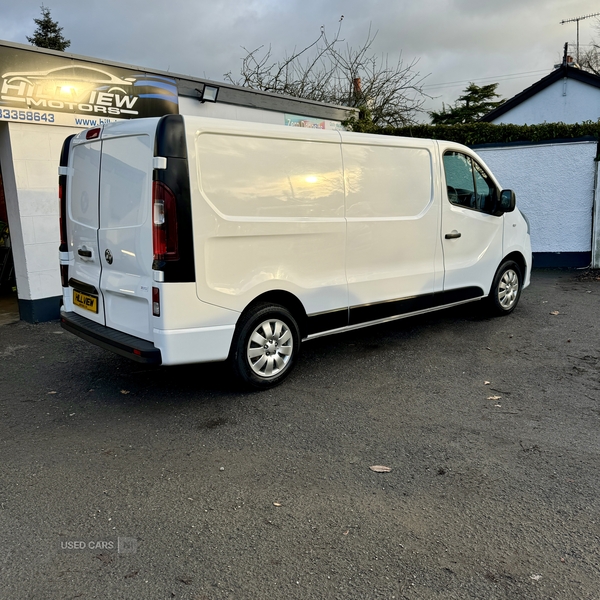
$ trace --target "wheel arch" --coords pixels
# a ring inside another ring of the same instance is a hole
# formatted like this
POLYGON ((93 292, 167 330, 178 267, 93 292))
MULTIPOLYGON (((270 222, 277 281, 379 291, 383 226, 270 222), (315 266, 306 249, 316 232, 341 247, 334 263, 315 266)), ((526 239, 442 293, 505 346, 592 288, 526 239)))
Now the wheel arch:
POLYGON ((245 314, 254 307, 259 304, 266 303, 271 303, 278 304, 289 310, 299 326, 301 339, 305 337, 307 329, 307 316, 305 308, 299 298, 290 292, 283 290, 270 290, 256 297, 249 303, 241 314, 245 314))
POLYGON ((518 251, 514 251, 503 258, 502 262, 498 266, 498 270, 501 265, 507 261, 511 260, 515 262, 519 267, 521 271, 521 275, 524 281, 526 276, 527 264, 524 256, 518 251))

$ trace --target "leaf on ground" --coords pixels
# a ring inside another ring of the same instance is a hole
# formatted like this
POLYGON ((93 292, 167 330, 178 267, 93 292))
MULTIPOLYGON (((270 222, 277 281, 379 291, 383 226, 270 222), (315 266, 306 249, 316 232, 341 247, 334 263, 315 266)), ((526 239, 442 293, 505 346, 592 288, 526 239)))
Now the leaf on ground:
POLYGON ((47 394, 57 394, 57 392, 55 391, 51 391, 47 392, 47 394))
POLYGON ((392 469, 389 467, 381 465, 376 465, 368 467, 373 471, 379 473, 384 473, 391 472, 392 469))
POLYGON ((282 504, 277 502, 273 502, 273 505, 277 507, 281 507, 282 505, 282 504))
POLYGON ((140 570, 135 570, 137 571, 132 571, 125 575, 124 578, 132 578, 138 575, 139 571, 140 570))
POLYGON ((496 401, 501 399, 501 396, 493 395, 491 396, 490 396, 486 399, 496 401))
POLYGON ((560 314, 559 311, 555 310, 556 311, 552 311, 548 314, 552 315, 556 316, 556 315, 560 314))
POLYGON ((100 554, 95 557, 100 560, 103 564, 108 564, 112 561, 112 557, 110 555, 103 553, 100 554))
POLYGON ((130 391, 128 390, 122 389, 120 392, 120 393, 125 395, 130 393, 130 391))
POLYGON ((490 385, 491 382, 489 381, 484 381, 484 385, 490 385))

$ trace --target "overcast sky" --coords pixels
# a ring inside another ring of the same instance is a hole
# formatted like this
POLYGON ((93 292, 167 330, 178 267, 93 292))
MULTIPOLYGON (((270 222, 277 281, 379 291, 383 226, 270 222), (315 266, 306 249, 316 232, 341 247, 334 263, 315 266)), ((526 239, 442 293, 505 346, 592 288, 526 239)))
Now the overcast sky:
MULTIPOLYGON (((401 56, 406 63, 418 58, 417 70, 426 78, 424 90, 437 98, 427 103, 429 109, 440 109, 442 102, 452 103, 470 80, 480 85, 500 81, 498 90, 504 98, 511 97, 548 73, 561 58, 564 42, 576 42, 576 23, 561 25, 559 21, 600 12, 600 3, 583 0, 330 0, 171 0, 158 2, 154 0, 45 0, 44 4, 63 28, 63 35, 72 41, 68 52, 154 69, 222 81, 225 72, 239 73, 244 47, 250 49, 271 44, 274 57, 306 45, 318 37, 321 25, 333 35, 343 14, 342 36, 352 47, 360 47, 367 37, 369 26, 378 33, 372 51, 395 62, 401 56)), ((0 39, 27 44, 26 36, 35 30, 34 17, 39 17, 41 0, 0 0, 0 39)), ((580 21, 580 45, 586 45, 600 36, 597 17, 580 21)))

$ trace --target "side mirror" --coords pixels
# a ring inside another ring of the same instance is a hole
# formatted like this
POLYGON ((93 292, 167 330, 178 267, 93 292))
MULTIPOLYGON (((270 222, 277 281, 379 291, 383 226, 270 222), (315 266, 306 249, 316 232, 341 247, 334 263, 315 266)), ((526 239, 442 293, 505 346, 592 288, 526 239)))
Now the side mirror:
POLYGON ((516 197, 514 191, 507 189, 501 191, 499 202, 497 206, 497 213, 501 214, 514 211, 516 204, 516 197))

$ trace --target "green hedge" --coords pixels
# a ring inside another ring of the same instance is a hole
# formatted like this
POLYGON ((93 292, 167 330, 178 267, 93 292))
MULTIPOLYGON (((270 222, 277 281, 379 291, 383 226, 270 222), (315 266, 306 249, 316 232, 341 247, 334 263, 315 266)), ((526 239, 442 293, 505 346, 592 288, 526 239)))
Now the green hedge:
POLYGON ((575 124, 555 123, 548 123, 533 125, 495 124, 480 122, 470 124, 448 125, 438 125, 424 124, 395 128, 391 127, 379 128, 371 126, 362 128, 360 120, 349 124, 353 130, 388 135, 449 140, 469 146, 484 144, 519 142, 538 142, 559 139, 566 139, 586 137, 590 136, 600 140, 600 122, 587 121, 575 124))

